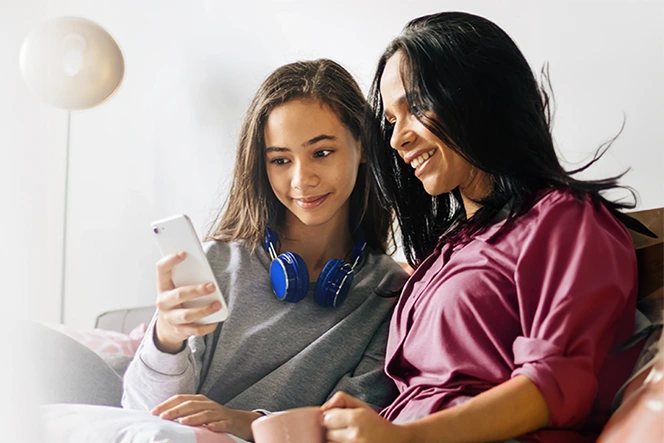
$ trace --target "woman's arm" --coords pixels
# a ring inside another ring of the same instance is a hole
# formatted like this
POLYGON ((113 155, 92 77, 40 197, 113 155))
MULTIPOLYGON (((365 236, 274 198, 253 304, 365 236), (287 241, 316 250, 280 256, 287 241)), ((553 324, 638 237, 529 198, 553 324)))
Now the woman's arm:
POLYGON ((431 415, 415 422, 403 425, 413 437, 410 441, 427 442, 474 442, 502 440, 516 437, 546 426, 549 421, 548 409, 544 398, 534 383, 524 376, 517 376, 460 405, 431 415))
POLYGON ((369 408, 357 400, 344 394, 337 394, 323 406, 329 441, 341 443, 362 443, 453 442, 480 442, 502 440, 519 436, 546 426, 549 420, 548 409, 543 397, 534 383, 524 376, 517 376, 477 396, 461 405, 444 410, 404 425, 394 425, 376 414, 369 408))

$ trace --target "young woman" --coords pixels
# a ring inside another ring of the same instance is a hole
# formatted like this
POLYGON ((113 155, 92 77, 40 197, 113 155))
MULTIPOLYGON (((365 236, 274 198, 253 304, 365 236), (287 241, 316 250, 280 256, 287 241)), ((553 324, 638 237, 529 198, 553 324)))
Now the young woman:
POLYGON ((352 76, 336 63, 325 59, 290 64, 277 69, 260 87, 247 112, 241 133, 230 195, 206 245, 207 256, 231 312, 223 324, 199 326, 196 321, 219 309, 218 303, 191 309, 182 308, 182 303, 210 292, 207 286, 174 287, 169 274, 184 258, 183 254, 167 256, 157 264, 158 295, 157 314, 125 376, 123 407, 153 410, 154 414, 190 425, 206 425, 209 429, 231 433, 247 440, 251 437, 250 423, 262 414, 254 409, 275 410, 322 404, 337 390, 350 392, 379 409, 395 398, 396 388, 382 371, 389 319, 396 297, 407 275, 385 252, 391 227, 390 211, 380 208, 366 172, 364 132, 367 103, 352 76), (273 275, 283 267, 295 267, 298 274, 288 285, 300 287, 298 291, 284 295, 273 275), (282 301, 275 294, 295 303, 282 301))
POLYGON ((377 125, 370 158, 388 203, 396 209, 406 256, 415 271, 406 285, 393 315, 387 349, 386 371, 401 393, 380 415, 345 393, 336 395, 323 406, 330 442, 478 442, 508 440, 551 442, 592 440, 606 418, 612 396, 631 371, 630 359, 617 359, 612 350, 633 332, 637 279, 634 247, 617 211, 629 205, 607 201, 600 192, 617 186, 617 178, 583 182, 564 170, 557 159, 549 126, 548 100, 519 49, 506 33, 490 21, 470 14, 451 12, 415 18, 388 47, 379 62, 370 97, 377 125))

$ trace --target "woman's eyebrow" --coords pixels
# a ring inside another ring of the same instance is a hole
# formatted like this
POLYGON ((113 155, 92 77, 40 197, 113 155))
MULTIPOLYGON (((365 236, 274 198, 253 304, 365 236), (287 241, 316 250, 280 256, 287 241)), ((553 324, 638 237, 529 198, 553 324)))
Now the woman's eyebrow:
MULTIPOLYGON (((404 106, 409 106, 408 103, 407 98, 405 94, 402 94, 394 103, 394 107, 399 108, 403 107, 404 106)), ((385 109, 383 114, 385 119, 389 120, 389 119, 393 117, 393 114, 387 109, 385 109)))

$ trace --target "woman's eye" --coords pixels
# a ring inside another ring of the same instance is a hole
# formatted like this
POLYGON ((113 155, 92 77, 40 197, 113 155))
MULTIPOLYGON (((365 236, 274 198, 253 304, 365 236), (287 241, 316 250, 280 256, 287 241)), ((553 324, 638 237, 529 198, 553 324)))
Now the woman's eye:
POLYGON ((283 165, 287 163, 288 161, 287 159, 283 158, 275 158, 271 160, 270 159, 270 163, 277 165, 283 165))
POLYGON ((314 157, 318 158, 322 157, 326 157, 330 155, 333 151, 331 150, 327 150, 321 150, 317 151, 314 153, 314 157))

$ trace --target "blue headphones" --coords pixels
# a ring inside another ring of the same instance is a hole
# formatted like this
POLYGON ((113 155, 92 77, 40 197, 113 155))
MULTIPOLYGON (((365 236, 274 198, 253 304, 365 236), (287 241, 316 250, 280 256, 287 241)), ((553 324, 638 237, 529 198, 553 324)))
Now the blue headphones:
MULTIPOLYGON (((273 292, 278 299, 293 303, 300 302, 306 295, 309 288, 309 275, 306 265, 303 260, 297 253, 285 252, 277 256, 275 245, 278 239, 277 235, 271 228, 267 227, 265 233, 264 246, 272 261, 270 267, 270 276, 273 292)), ((319 277, 314 290, 314 299, 317 304, 323 307, 336 307, 341 304, 349 292, 354 276, 354 270, 362 257, 363 252, 367 244, 360 229, 358 227, 357 241, 352 250, 351 264, 339 259, 330 260, 324 267, 319 277)))

